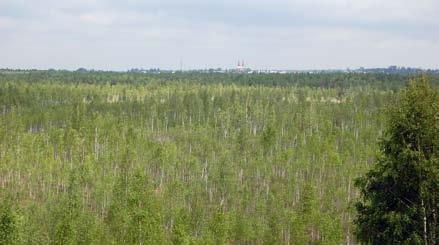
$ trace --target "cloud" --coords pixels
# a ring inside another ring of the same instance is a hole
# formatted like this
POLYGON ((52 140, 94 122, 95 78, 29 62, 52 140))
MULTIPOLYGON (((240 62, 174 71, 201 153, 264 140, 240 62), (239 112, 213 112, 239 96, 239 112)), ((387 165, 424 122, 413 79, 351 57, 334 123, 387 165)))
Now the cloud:
POLYGON ((106 13, 96 12, 92 13, 85 13, 80 15, 79 18, 82 21, 88 24, 105 25, 110 25, 112 24, 114 20, 114 16, 110 15, 106 13))
POLYGON ((5 17, 1 17, 0 15, 0 30, 5 29, 10 29, 14 28, 17 24, 16 22, 13 18, 5 17))
POLYGON ((292 68, 343 68, 349 66, 382 66, 394 64, 433 67, 438 64, 432 54, 439 53, 439 33, 435 30, 439 28, 439 3, 434 0, 386 0, 232 0, 215 1, 211 0, 127 0, 123 1, 109 0, 42 0, 37 3, 29 0, 1 0, 0 5, 0 52, 4 58, 0 60, 0 67, 31 67, 44 68, 53 67, 73 69, 80 66, 87 66, 95 68, 122 69, 133 67, 151 67, 156 66, 177 68, 181 59, 187 68, 216 66, 223 67, 233 66, 237 59, 246 59, 253 67, 292 68))

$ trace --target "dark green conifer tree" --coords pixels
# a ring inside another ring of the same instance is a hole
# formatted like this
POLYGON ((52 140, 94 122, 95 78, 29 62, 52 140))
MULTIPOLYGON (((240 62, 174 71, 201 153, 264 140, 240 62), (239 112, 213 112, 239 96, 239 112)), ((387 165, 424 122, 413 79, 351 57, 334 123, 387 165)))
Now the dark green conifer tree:
POLYGON ((356 183, 361 193, 361 199, 356 205, 358 216, 355 222, 357 226, 357 237, 359 241, 372 244, 400 244, 404 243, 417 244, 436 244, 438 230, 437 215, 439 194, 439 94, 435 88, 431 87, 426 76, 410 81, 408 87, 400 93, 388 111, 388 121, 386 134, 381 141, 381 153, 372 169, 363 177, 358 179, 356 183))
POLYGON ((19 242, 19 221, 18 217, 12 208, 11 204, 8 200, 4 200, 0 205, 0 245, 7 244, 15 244, 19 242))

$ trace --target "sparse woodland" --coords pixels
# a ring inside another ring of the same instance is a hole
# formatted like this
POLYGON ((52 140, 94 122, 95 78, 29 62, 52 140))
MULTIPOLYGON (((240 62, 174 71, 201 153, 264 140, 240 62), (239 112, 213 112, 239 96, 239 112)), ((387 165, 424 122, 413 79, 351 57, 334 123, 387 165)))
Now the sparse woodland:
MULTIPOLYGON (((356 216, 354 205, 360 194, 353 181, 366 172, 375 161, 379 147, 377 141, 383 134, 385 123, 382 110, 398 89, 406 84, 410 77, 400 75, 352 74, 240 75, 214 74, 159 74, 155 75, 94 72, 34 72, 1 72, 0 80, 0 244, 331 244, 356 243, 353 221, 356 216)), ((432 83, 439 79, 432 76, 432 83)))

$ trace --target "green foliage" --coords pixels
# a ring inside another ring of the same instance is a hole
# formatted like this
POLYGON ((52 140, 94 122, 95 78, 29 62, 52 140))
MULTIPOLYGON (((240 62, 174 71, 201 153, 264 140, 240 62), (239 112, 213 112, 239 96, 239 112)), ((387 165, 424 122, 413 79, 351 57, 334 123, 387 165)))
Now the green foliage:
POLYGON ((4 245, 11 244, 15 244, 19 243, 20 235, 20 218, 16 212, 13 209, 10 201, 6 200, 0 204, 0 244, 4 245))
POLYGON ((266 152, 267 152, 272 148, 275 143, 276 139, 276 131, 273 125, 270 123, 263 132, 262 135, 262 144, 265 151, 266 152))
POLYGON ((217 211, 217 212, 213 214, 212 220, 210 222, 209 228, 213 238, 214 244, 227 244, 227 243, 229 239, 229 226, 228 215, 222 211, 217 211))
POLYGON ((189 217, 187 213, 184 209, 181 209, 176 215, 173 227, 172 236, 172 242, 173 244, 177 244, 188 245, 192 243, 191 232, 189 220, 189 217))
MULTIPOLYGON (((406 83, 408 76, 377 74, 201 74, 197 73, 151 74, 99 72, 29 71, 4 73, 0 70, 0 191, 15 198, 9 216, 19 244, 273 244, 291 243, 338 244, 352 242, 352 217, 356 214, 349 206, 357 191, 351 185, 353 178, 368 170, 378 148, 375 142, 382 132, 384 121, 379 109, 393 96, 393 91, 406 83)), ((422 186, 425 192, 435 186, 433 182, 422 186)), ((426 207, 433 202, 425 199, 426 207)), ((401 218, 395 214, 392 219, 401 218)))
POLYGON ((428 244, 435 244, 439 226, 436 220, 439 195, 439 164, 438 160, 439 154, 439 126, 438 122, 439 102, 439 92, 430 85, 426 76, 411 81, 406 89, 402 91, 393 103, 388 112, 387 130, 384 137, 381 141, 381 153, 372 169, 364 177, 357 179, 357 185, 360 189, 362 198, 356 205, 358 216, 355 222, 357 226, 357 237, 361 242, 376 244, 394 244, 398 243, 417 244, 421 243, 428 244))
POLYGON ((67 187, 64 193, 60 194, 54 206, 57 208, 52 212, 53 216, 52 218, 54 225, 54 233, 51 241, 55 244, 90 244, 98 242, 98 233, 96 225, 96 218, 93 213, 91 213, 85 210, 81 198, 82 194, 79 173, 82 172, 78 169, 74 169, 69 172, 67 187))
POLYGON ((111 233, 116 243, 145 244, 162 244, 164 237, 164 231, 163 231, 160 208, 156 199, 148 184, 148 180, 140 169, 133 172, 126 172, 120 176, 119 182, 115 188, 112 206, 110 208, 107 220, 111 233))
POLYGON ((298 228, 304 228, 298 238, 306 239, 305 243, 312 244, 316 243, 316 241, 320 240, 321 232, 319 225, 321 225, 321 215, 319 211, 319 204, 315 187, 310 183, 306 182, 304 185, 300 201, 299 212, 299 222, 298 228))

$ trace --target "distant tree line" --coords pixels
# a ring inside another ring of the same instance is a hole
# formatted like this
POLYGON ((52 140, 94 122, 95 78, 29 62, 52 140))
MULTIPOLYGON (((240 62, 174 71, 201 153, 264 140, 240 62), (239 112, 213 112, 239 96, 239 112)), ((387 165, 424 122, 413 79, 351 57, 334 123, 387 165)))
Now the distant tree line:
MULTIPOLYGON (((389 89, 396 90, 405 86, 408 80, 416 76, 413 74, 361 73, 304 73, 282 74, 240 74, 200 73, 196 72, 147 74, 131 72, 116 72, 84 71, 80 70, 75 72, 50 70, 47 71, 0 72, 0 81, 53 82, 62 81, 68 83, 113 84, 143 85, 153 83, 159 84, 178 83, 187 83, 204 85, 213 84, 231 84, 247 86, 264 86, 287 87, 295 86, 300 87, 327 88, 346 88, 362 86, 369 86, 381 89, 389 89)), ((430 73, 430 79, 433 84, 439 84, 439 74, 430 73)))

